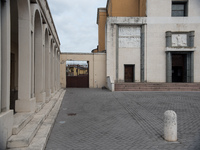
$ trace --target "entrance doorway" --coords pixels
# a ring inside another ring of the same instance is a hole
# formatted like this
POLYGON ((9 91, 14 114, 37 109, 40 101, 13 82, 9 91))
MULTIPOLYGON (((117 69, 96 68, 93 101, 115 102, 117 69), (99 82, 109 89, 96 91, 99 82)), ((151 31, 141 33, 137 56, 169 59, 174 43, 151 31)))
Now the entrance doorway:
POLYGON ((66 64, 66 87, 69 88, 89 88, 89 62, 87 61, 67 61, 66 64))
POLYGON ((175 52, 177 51, 170 52, 170 51, 165 54, 167 54, 166 64, 166 80, 168 83, 175 82, 185 82, 190 83, 194 82, 194 52, 175 52))
POLYGON ((172 82, 187 82, 187 55, 185 54, 172 54, 172 82))
POLYGON ((127 82, 134 82, 135 80, 135 65, 124 65, 124 81, 127 82))

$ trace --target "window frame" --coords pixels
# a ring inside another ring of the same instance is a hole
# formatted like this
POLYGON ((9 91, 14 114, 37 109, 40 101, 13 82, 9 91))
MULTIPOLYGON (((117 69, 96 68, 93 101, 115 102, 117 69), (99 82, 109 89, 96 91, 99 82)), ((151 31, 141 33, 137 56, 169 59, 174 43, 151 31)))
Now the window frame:
POLYGON ((174 0, 176 1, 172 1, 172 3, 171 8, 172 6, 171 11, 171 16, 174 17, 188 17, 188 1, 182 0, 183 1, 174 0), (173 6, 174 4, 179 5, 184 5, 184 15, 182 16, 177 16, 173 15, 173 6))

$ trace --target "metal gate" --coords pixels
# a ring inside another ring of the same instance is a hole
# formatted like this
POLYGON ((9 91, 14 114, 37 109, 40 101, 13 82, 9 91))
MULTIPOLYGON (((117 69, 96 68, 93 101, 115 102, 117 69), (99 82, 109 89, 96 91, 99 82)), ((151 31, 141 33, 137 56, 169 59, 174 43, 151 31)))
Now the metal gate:
POLYGON ((87 68, 79 65, 71 65, 66 68, 67 71, 66 76, 66 87, 69 88, 89 88, 89 64, 87 68))

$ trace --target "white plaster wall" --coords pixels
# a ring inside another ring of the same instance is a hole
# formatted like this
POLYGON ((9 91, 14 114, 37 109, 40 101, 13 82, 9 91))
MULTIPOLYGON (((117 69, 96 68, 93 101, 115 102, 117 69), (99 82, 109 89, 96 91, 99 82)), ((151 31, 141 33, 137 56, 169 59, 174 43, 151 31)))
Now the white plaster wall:
MULTIPOLYGON (((171 17, 171 8, 172 0, 147 0, 147 17, 171 17)), ((198 0, 188 0, 188 16, 191 17, 195 17, 199 16, 200 12, 199 5, 200 7, 200 1, 198 0)))
POLYGON ((147 78, 147 82, 166 82, 166 52, 165 54, 166 46, 166 42, 165 33, 166 31, 179 32, 184 32, 195 31, 195 40, 194 44, 196 48, 196 50, 194 53, 194 82, 200 82, 200 46, 200 42, 197 41, 200 37, 200 12, 199 8, 200 4, 200 1, 198 0, 189 1, 188 7, 189 6, 188 10, 189 12, 188 17, 171 17, 171 0, 160 1, 158 0, 150 0, 146 2, 148 7, 147 16, 147 34, 146 32, 147 40, 147 51, 146 56, 147 60, 146 65, 147 78))
POLYGON ((92 87, 97 88, 103 88, 101 87, 106 86, 106 62, 105 64, 106 60, 105 54, 101 55, 96 54, 95 56, 94 54, 94 63, 93 61, 94 65, 94 86, 92 87))
MULTIPOLYGON (((200 1, 196 0, 188 1, 188 17, 171 17, 171 0, 166 0, 162 1, 158 0, 147 0, 147 18, 139 17, 109 17, 108 16, 106 30, 107 28, 106 41, 107 59, 106 63, 107 67, 107 71, 106 75, 110 77, 111 81, 115 82, 116 78, 116 36, 117 26, 124 25, 136 26, 139 25, 145 25, 145 81, 150 82, 166 82, 166 39, 165 34, 167 31, 178 32, 184 32, 195 31, 195 39, 194 44, 196 48, 194 55, 194 82, 200 82, 200 41, 199 43, 200 35, 200 11, 199 7, 200 5, 200 1)), ((136 53, 132 53, 131 49, 127 48, 119 48, 119 80, 124 80, 124 64, 128 63, 132 64, 136 64, 135 72, 135 78, 138 82, 140 78, 140 49, 134 51, 136 53)))
POLYGON ((167 17, 171 16, 171 6, 172 0, 147 0, 147 17, 167 17))
POLYGON ((117 26, 115 25, 116 26, 109 24, 108 23, 107 30, 107 36, 106 40, 107 38, 106 45, 107 45, 106 50, 107 50, 106 55, 106 76, 109 77, 110 77, 111 83, 115 83, 114 82, 116 78, 116 38, 117 34, 116 36, 117 26))
POLYGON ((141 69, 140 64, 140 49, 138 48, 120 48, 119 51, 119 81, 124 81, 124 65, 135 65, 135 82, 140 82, 140 67, 141 69))
POLYGON ((200 26, 197 24, 181 24, 180 22, 176 24, 165 23, 157 24, 148 24, 147 29, 147 61, 146 65, 147 69, 147 81, 150 82, 166 82, 166 52, 165 54, 166 47, 165 32, 168 31, 175 31, 173 32, 180 31, 184 31, 186 32, 191 31, 195 31, 195 43, 196 50, 194 53, 194 82, 199 82, 200 80, 200 53, 200 42, 199 44, 198 40, 200 37, 200 26))
POLYGON ((189 0, 189 7, 190 9, 188 11, 189 17, 199 17, 200 15, 200 8, 199 10, 200 5, 200 1, 198 0, 189 0))

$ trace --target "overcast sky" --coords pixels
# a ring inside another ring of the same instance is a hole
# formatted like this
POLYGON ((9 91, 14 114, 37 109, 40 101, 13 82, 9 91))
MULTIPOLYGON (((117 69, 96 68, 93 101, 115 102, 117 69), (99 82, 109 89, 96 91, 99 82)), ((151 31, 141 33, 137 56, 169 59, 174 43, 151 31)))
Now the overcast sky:
POLYGON ((101 7, 105 7, 106 5, 107 0, 48 0, 48 2, 54 21, 58 34, 61 44, 61 52, 90 52, 97 47, 98 43, 98 25, 96 24, 97 14, 97 8, 101 7))

